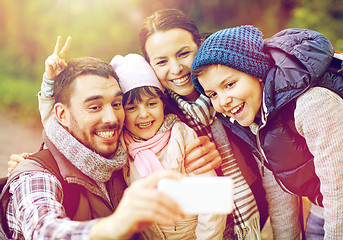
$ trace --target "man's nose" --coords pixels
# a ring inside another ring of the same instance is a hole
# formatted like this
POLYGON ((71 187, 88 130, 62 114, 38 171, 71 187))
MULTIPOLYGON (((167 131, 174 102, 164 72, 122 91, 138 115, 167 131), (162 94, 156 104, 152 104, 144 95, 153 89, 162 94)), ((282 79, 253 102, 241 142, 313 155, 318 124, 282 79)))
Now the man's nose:
POLYGON ((112 106, 110 107, 105 107, 103 113, 104 111, 103 116, 103 122, 106 123, 112 123, 110 124, 118 122, 118 118, 116 114, 115 113, 114 108, 113 110, 112 106))

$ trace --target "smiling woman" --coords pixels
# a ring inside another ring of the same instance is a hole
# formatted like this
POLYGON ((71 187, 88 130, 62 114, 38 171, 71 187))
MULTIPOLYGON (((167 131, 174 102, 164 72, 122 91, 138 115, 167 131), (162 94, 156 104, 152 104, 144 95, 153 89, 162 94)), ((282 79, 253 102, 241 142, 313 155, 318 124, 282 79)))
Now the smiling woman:
POLYGON ((260 219, 263 226, 268 214, 263 188, 259 179, 259 174, 255 164, 247 164, 254 161, 244 144, 236 140, 231 131, 225 128, 215 116, 215 112, 208 98, 197 91, 191 81, 191 66, 196 53, 201 43, 201 36, 196 25, 189 16, 176 9, 163 9, 155 12, 144 21, 140 34, 140 46, 146 60, 150 63, 162 85, 166 88, 168 95, 168 102, 172 103, 185 123, 197 132, 201 139, 206 139, 206 144, 199 142, 190 143, 188 149, 189 153, 185 160, 185 167, 188 172, 202 173, 215 168, 225 176, 234 178, 235 186, 240 186, 235 191, 234 197, 235 207, 232 215, 228 215, 226 227, 223 238, 254 239, 260 239, 260 219), (217 146, 222 163, 212 156, 213 150, 207 154, 200 155, 197 150, 205 149, 211 144, 217 146), (201 156, 192 157, 197 154, 201 156))
POLYGON ((149 54, 150 63, 161 83, 165 88, 177 93, 190 101, 196 100, 199 96, 198 92, 195 89, 190 76, 190 68, 198 47, 194 41, 191 33, 183 29, 177 28, 167 31, 161 31, 154 34, 149 37, 146 42, 146 50, 149 54), (163 46, 169 46, 167 48, 163 46))

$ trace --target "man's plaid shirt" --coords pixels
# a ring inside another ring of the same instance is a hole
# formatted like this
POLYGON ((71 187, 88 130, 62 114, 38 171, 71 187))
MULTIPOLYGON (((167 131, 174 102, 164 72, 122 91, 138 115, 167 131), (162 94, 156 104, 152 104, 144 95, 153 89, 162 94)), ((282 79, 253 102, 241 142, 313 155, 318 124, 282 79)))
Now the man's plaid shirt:
POLYGON ((90 229, 97 220, 87 221, 82 222, 76 221, 72 221, 67 217, 62 204, 63 196, 62 186, 55 176, 49 173, 39 172, 33 172, 29 173, 24 173, 10 185, 10 193, 13 194, 8 205, 7 212, 8 225, 12 234, 12 239, 60 239, 89 239, 89 235, 90 229))

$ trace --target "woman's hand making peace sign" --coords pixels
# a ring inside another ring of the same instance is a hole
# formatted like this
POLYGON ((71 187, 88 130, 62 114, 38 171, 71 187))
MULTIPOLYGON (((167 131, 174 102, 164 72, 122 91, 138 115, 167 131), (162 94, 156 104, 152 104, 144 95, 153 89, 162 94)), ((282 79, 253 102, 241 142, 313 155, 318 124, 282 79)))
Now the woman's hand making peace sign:
POLYGON ((67 64, 65 60, 66 52, 67 54, 71 41, 71 37, 68 37, 65 44, 62 49, 62 40, 61 36, 57 36, 57 40, 53 54, 48 57, 45 62, 45 70, 46 78, 50 80, 54 80, 58 74, 64 70, 66 68, 67 64))

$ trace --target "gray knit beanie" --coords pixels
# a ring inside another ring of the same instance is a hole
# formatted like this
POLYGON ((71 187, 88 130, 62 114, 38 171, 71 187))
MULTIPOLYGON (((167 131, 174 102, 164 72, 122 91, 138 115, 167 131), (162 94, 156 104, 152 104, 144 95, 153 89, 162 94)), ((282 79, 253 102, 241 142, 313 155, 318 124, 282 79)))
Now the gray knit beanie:
MULTIPOLYGON (((262 33, 257 28, 247 25, 238 27, 225 29, 219 31, 209 36, 200 47, 196 55, 192 65, 192 71, 197 69, 202 66, 216 64, 224 65, 264 80, 267 73, 271 66, 271 57, 263 51, 263 44, 262 33)), ((200 92, 204 94, 204 90, 199 83, 196 77, 192 74, 192 79, 196 89, 200 92)))

